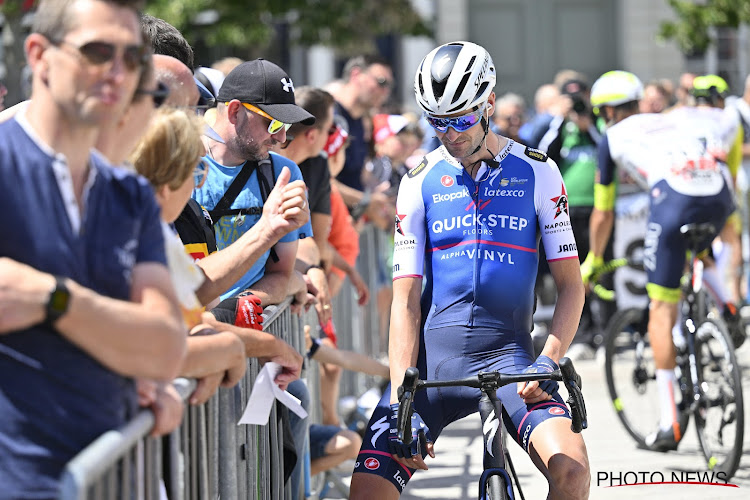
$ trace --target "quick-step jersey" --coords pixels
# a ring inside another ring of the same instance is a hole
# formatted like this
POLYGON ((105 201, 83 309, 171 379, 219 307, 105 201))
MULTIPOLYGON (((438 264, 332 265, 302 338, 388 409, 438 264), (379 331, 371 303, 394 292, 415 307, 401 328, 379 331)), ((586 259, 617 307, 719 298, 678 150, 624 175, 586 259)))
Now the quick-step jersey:
POLYGON ((442 146, 426 156, 420 164, 405 175, 399 189, 394 244, 393 278, 424 277, 426 284, 422 315, 427 317, 428 327, 463 325, 489 327, 526 334, 531 330, 534 301, 534 287, 538 262, 538 242, 542 238, 549 261, 578 258, 575 240, 571 228, 565 186, 556 164, 543 153, 510 140, 495 159, 500 165, 495 169, 482 162, 475 182, 455 158, 442 146))

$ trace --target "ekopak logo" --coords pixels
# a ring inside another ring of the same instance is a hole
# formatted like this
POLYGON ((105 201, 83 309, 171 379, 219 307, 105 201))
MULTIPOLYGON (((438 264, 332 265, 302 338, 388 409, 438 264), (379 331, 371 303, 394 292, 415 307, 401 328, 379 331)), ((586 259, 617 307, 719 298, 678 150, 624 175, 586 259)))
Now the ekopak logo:
POLYGON ((441 179, 441 184, 445 187, 449 187, 453 186, 454 182, 454 178, 451 176, 447 175, 443 175, 441 179))

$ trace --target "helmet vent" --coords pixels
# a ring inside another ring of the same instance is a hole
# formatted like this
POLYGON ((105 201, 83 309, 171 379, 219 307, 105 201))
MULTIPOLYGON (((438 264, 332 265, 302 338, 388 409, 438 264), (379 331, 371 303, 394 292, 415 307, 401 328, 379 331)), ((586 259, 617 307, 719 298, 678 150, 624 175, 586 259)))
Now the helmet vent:
POLYGON ((466 73, 461 80, 458 85, 454 94, 454 98, 452 102, 453 103, 455 103, 463 94, 465 88, 471 75, 468 73, 466 73))
POLYGON ((471 70, 475 61, 476 61, 476 56, 472 56, 472 57, 467 65, 466 69, 465 70, 466 73, 470 73, 471 70))

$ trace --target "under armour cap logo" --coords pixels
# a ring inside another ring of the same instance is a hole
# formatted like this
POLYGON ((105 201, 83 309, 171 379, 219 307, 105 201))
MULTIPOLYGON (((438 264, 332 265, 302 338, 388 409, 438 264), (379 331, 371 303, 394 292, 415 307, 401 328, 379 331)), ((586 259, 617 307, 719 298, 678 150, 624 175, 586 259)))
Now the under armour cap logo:
POLYGON ((294 92, 294 87, 293 83, 290 79, 284 78, 280 80, 283 86, 283 90, 286 92, 294 92))

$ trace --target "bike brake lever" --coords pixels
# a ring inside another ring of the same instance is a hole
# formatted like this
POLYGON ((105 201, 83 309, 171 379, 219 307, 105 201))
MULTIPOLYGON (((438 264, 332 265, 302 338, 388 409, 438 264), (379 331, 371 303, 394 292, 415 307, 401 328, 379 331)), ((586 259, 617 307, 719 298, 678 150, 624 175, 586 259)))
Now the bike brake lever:
POLYGON ((412 440, 411 426, 412 406, 414 396, 419 379, 419 373, 416 368, 411 367, 406 370, 402 385, 398 389, 399 409, 397 418, 398 434, 398 439, 402 442, 407 445, 411 444, 412 440))
POLYGON ((570 407, 572 420, 571 429, 573 432, 580 433, 583 429, 587 428, 587 414, 585 404, 581 390, 582 384, 580 376, 576 372, 572 362, 569 358, 564 357, 560 359, 559 364, 561 372, 563 376, 563 380, 569 395, 567 402, 570 407))

